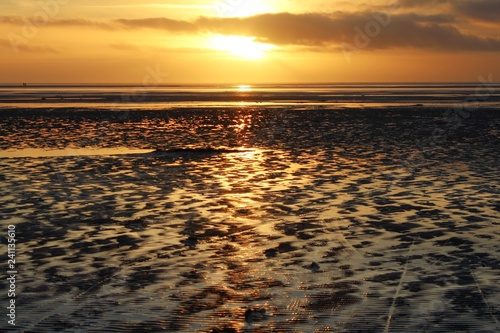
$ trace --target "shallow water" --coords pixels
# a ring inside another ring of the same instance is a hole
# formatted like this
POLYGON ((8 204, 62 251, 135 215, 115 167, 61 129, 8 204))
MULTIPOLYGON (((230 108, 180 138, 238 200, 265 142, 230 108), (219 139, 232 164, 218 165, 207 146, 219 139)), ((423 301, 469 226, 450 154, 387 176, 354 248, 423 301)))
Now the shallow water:
POLYGON ((329 108, 346 108, 404 106, 439 106, 443 107, 479 105, 483 107, 500 107, 500 84, 487 81, 492 79, 481 77, 480 82, 464 83, 407 83, 393 84, 389 83, 331 84, 290 84, 246 85, 171 85, 145 86, 121 85, 32 85, 25 87, 10 85, 0 86, 0 109, 10 109, 29 108, 33 109, 62 108, 108 109, 115 110, 160 110, 184 108, 223 108, 236 107, 245 108, 254 107, 302 109, 329 108))
POLYGON ((293 111, 278 109, 239 109, 120 112, 62 110, 56 111, 2 113, 0 149, 59 149, 57 156, 0 158, 0 218, 4 231, 9 224, 16 224, 18 256, 18 331, 37 332, 145 332, 398 332, 433 331, 493 332, 499 330, 500 276, 500 230, 499 113, 494 110, 477 110, 455 127, 443 120, 446 109, 330 110, 293 111), (101 150, 122 147, 137 151, 130 155, 87 154, 89 148, 101 150), (66 149, 76 149, 80 154, 59 154, 66 149), (437 141, 434 129, 444 132, 437 141))

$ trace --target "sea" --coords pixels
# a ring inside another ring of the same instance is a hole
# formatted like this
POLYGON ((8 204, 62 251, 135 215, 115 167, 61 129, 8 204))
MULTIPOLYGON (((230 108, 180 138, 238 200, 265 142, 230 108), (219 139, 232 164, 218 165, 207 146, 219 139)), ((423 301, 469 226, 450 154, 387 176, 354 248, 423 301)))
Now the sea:
POLYGON ((500 332, 500 84, 483 77, 472 83, 342 83, 242 85, 98 85, 0 84, 0 236, 6 245, 0 253, 5 279, 0 281, 1 332, 173 332, 232 333, 263 332, 500 332))
POLYGON ((325 107, 336 108, 382 107, 391 106, 448 106, 465 103, 493 107, 498 107, 500 103, 500 84, 481 77, 476 83, 375 83, 299 84, 222 85, 158 85, 154 86, 101 84, 97 85, 14 84, 8 85, 0 85, 0 108, 75 108, 117 110, 163 110, 177 108, 261 107, 312 108, 325 107))

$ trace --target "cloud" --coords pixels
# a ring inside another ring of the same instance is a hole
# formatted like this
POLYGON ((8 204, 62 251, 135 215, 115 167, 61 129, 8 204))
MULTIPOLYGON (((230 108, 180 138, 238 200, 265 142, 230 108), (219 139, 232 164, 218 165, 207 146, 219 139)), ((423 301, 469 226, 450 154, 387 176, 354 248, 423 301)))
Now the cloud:
POLYGON ((115 21, 117 23, 125 27, 133 29, 134 28, 146 28, 166 30, 176 32, 195 32, 198 28, 193 24, 186 21, 176 20, 165 18, 147 18, 143 19, 119 19, 115 21))
POLYGON ((8 24, 15 25, 24 24, 22 19, 21 17, 11 16, 0 16, 0 23, 4 24, 8 24))
MULTIPOLYGON (((233 18, 211 17, 200 17, 192 22, 161 17, 137 19, 121 19, 105 22, 80 19, 54 19, 46 25, 61 27, 85 27, 117 31, 143 29, 151 29, 181 34, 216 34, 253 36, 260 42, 284 46, 307 47, 316 50, 330 51, 343 45, 363 44, 363 49, 371 50, 406 48, 460 51, 500 51, 500 37, 485 37, 462 31, 456 14, 434 14, 428 15, 405 12, 390 13, 365 11, 358 12, 310 13, 295 14, 291 13, 275 13, 233 18)), ((486 21, 498 6, 499 0, 457 0, 454 6, 456 10, 468 11, 469 16, 479 17, 486 21), (468 7, 474 4, 481 4, 473 10, 468 7)), ((434 0, 400 0, 403 6, 428 6, 437 2, 434 0)), ((4 16, 0 18, 0 23, 23 25, 23 18, 4 16)), ((120 45, 113 45, 118 49, 120 45)))
POLYGON ((399 0, 400 7, 405 8, 420 8, 424 7, 431 8, 435 8, 441 6, 448 6, 451 12, 455 14, 463 17, 486 22, 498 23, 500 16, 500 0, 399 0))
POLYGON ((329 46, 337 44, 353 44, 358 35, 365 34, 370 41, 366 48, 377 49, 386 49, 402 47, 410 47, 427 49, 451 50, 500 51, 500 38, 487 38, 463 33, 457 27, 451 24, 456 20, 451 16, 441 15, 397 14, 389 16, 383 13, 373 13, 369 12, 353 13, 338 12, 333 14, 321 14, 317 13, 299 14, 284 13, 272 14, 266 14, 243 18, 200 18, 194 23, 202 31, 224 34, 248 35, 256 37, 259 41, 278 45, 319 46, 329 46))
POLYGON ((458 1, 455 5, 455 9, 463 15, 475 19, 482 21, 486 21, 490 22, 499 23, 500 17, 500 0, 471 0, 469 1, 458 1))
POLYGON ((4 49, 9 50, 16 53, 20 51, 30 53, 38 53, 36 54, 45 53, 49 53, 54 54, 59 53, 58 51, 48 46, 33 45, 28 43, 26 43, 12 44, 9 40, 5 39, 0 39, 0 49, 4 49))
POLYGON ((422 7, 430 5, 439 5, 444 4, 448 2, 447 0, 399 0, 399 5, 402 7, 407 7, 411 8, 422 7))
MULTIPOLYGON (((179 33, 215 33, 227 35, 242 35, 255 37, 261 42, 284 46, 308 46, 317 50, 322 47, 326 50, 344 44, 353 44, 360 34, 365 34, 369 36, 370 42, 366 49, 414 48, 459 51, 500 51, 500 38, 489 38, 463 33, 456 25, 456 18, 451 15, 443 14, 425 15, 410 13, 390 14, 365 11, 356 13, 338 12, 332 14, 314 13, 297 14, 285 13, 264 14, 241 18, 202 17, 192 22, 162 18, 130 19, 121 19, 113 22, 128 29, 153 29, 179 33)), ((427 4, 433 0, 421 0, 427 4)))
POLYGON ((96 28, 110 30, 132 29, 145 28, 156 29, 180 32, 193 32, 198 29, 190 22, 165 18, 126 19, 119 19, 109 22, 104 22, 80 18, 70 19, 53 19, 42 24, 39 24, 29 20, 29 19, 17 16, 0 16, 0 24, 16 25, 22 27, 27 25, 61 27, 83 27, 96 28))
POLYGON ((75 18, 77 19, 54 19, 44 22, 35 22, 29 18, 25 18, 17 16, 0 16, 0 24, 16 25, 21 27, 28 26, 34 26, 39 27, 43 26, 66 27, 89 27, 96 28, 112 30, 117 28, 109 23, 89 20, 87 19, 75 18))
POLYGON ((104 29, 112 30, 116 28, 111 24, 110 23, 94 21, 86 19, 61 19, 59 20, 54 20, 48 23, 48 25, 64 27, 90 27, 104 29))

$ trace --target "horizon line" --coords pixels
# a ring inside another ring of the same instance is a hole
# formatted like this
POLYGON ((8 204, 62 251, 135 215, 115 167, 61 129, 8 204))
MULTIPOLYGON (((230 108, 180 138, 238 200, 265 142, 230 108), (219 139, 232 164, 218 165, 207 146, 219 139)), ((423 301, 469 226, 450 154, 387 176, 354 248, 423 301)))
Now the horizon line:
MULTIPOLYGON (((151 85, 144 85, 143 83, 135 82, 24 82, 0 82, 0 86, 18 86, 22 87, 27 86, 56 86, 79 85, 85 86, 98 85, 144 86, 146 88, 152 88, 160 86, 187 86, 206 85, 210 86, 225 85, 307 85, 329 85, 352 84, 458 84, 477 83, 477 81, 309 81, 303 82, 299 81, 281 82, 217 82, 196 82, 188 83, 184 82, 162 83, 151 85)), ((500 81, 492 81, 488 84, 500 84, 500 81)))

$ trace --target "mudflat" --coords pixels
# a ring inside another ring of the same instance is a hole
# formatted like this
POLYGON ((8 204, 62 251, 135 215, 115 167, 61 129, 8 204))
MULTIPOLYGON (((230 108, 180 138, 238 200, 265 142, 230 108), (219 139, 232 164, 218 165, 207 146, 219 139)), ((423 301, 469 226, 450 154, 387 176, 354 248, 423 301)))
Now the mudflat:
MULTIPOLYGON (((412 107, 291 110, 256 108, 189 109, 161 111, 121 111, 68 109, 0 110, 0 221, 6 235, 8 225, 15 225, 17 257, 17 330, 25 332, 312 332, 432 331, 491 332, 500 330, 500 148, 500 112, 495 109, 482 109, 450 118, 445 108, 412 107)), ((1 281, 0 289, 8 290, 8 281, 1 281)), ((2 320, 2 330, 12 327, 2 320)), ((8 262, 4 251, 1 261, 8 262)))

